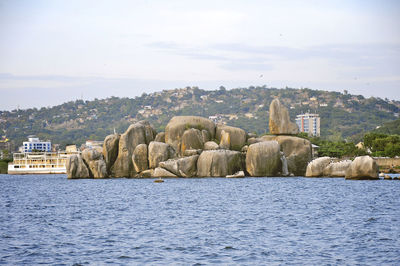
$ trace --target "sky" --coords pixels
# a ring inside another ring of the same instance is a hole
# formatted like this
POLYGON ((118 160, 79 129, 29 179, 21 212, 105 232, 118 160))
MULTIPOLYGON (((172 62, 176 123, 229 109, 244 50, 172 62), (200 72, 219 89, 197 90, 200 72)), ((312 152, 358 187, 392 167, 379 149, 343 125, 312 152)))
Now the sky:
POLYGON ((89 100, 106 98, 111 96, 132 97, 161 90, 197 86, 202 89, 211 90, 224 85, 227 89, 262 85, 278 88, 286 87, 341 91, 346 90, 355 94, 400 100, 400 1, 383 0, 345 1, 288 0, 240 1, 142 0, 122 1, 54 0, 42 1, 0 0, 0 110, 12 110, 17 108, 46 107, 77 99, 89 100))

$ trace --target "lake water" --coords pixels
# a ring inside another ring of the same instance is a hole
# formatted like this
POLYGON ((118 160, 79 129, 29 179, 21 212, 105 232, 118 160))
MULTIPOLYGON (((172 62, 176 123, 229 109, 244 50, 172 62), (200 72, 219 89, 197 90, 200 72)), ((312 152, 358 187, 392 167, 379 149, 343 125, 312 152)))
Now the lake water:
POLYGON ((77 264, 119 264, 123 265, 152 264, 227 264, 231 265, 268 264, 344 264, 391 265, 400 264, 400 181, 347 181, 343 179, 275 178, 251 178, 235 179, 215 178, 193 179, 166 179, 164 183, 155 183, 150 179, 67 180, 65 175, 14 176, 0 175, 0 264, 77 264))

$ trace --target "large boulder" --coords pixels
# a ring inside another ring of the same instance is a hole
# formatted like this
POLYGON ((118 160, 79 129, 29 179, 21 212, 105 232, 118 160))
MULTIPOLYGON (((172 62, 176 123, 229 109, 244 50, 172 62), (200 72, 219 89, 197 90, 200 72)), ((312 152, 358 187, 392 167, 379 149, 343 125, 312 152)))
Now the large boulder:
POLYGON ((103 155, 106 165, 107 173, 111 174, 110 173, 111 168, 118 156, 118 151, 120 136, 119 134, 111 134, 113 135, 108 135, 105 139, 103 145, 103 155))
POLYGON ((72 155, 67 158, 66 163, 67 178, 70 179, 86 178, 90 178, 89 170, 88 169, 81 156, 79 155, 72 155))
POLYGON ((103 154, 97 149, 94 149, 90 148, 84 150, 81 155, 82 158, 88 168, 90 177, 97 178, 104 178, 108 177, 108 174, 106 164, 103 158, 103 154))
POLYGON ((173 148, 169 145, 165 143, 152 141, 149 145, 148 148, 148 156, 149 168, 153 169, 159 166, 159 163, 175 157, 175 152, 173 148))
POLYGON ((271 102, 269 112, 269 129, 271 134, 287 134, 292 135, 300 133, 298 127, 296 123, 290 121, 289 113, 287 108, 280 103, 279 99, 275 99, 271 102))
POLYGON ((321 177, 323 174, 324 170, 331 162, 331 158, 329 157, 321 157, 316 159, 315 159, 308 164, 306 169, 306 173, 305 176, 308 177, 321 177))
POLYGON ((154 140, 155 141, 160 142, 164 142, 165 144, 165 132, 159 132, 156 136, 154 140))
POLYGON ((242 154, 240 152, 228 150, 210 150, 206 151, 203 151, 200 155, 197 162, 197 177, 224 177, 228 175, 232 175, 239 171, 243 170, 244 166, 244 162, 242 154))
POLYGON ((195 155, 187 157, 174 159, 170 159, 164 162, 159 162, 159 167, 163 168, 167 170, 177 176, 182 177, 192 177, 196 176, 197 172, 197 161, 199 157, 199 155, 195 155))
POLYGON ((231 140, 229 132, 224 132, 226 131, 222 130, 220 138, 220 142, 219 146, 222 150, 223 149, 229 150, 231 146, 231 140))
POLYGON ((216 138, 219 143, 222 139, 222 131, 229 133, 230 141, 230 149, 238 151, 240 151, 242 147, 246 144, 247 136, 246 132, 243 129, 235 127, 225 125, 221 124, 217 124, 216 129, 216 138))
POLYGON ((245 177, 245 175, 244 171, 240 171, 232 175, 227 175, 226 178, 241 178, 245 177))
POLYGON ((328 167, 327 165, 323 171, 323 176, 330 177, 345 177, 345 174, 347 169, 350 165, 353 162, 350 160, 345 160, 343 161, 337 162, 333 162, 328 165, 328 167))
POLYGON ((134 177, 137 173, 135 170, 132 160, 132 156, 135 149, 137 145, 142 144, 148 144, 153 140, 155 135, 155 131, 150 124, 146 121, 141 121, 130 126, 125 133, 121 135, 119 143, 119 147, 118 156, 114 164, 111 169, 112 175, 115 177, 134 177))
POLYGON ((252 176, 277 176, 282 168, 282 163, 281 159, 280 146, 278 142, 274 141, 266 141, 252 144, 248 148, 246 156, 246 169, 248 173, 252 176))
POLYGON ((81 155, 83 160, 88 164, 91 161, 98 160, 104 158, 102 157, 103 155, 96 149, 92 149, 88 148, 84 150, 83 150, 81 155))
POLYGON ((211 140, 211 134, 206 130, 204 129, 201 131, 203 139, 203 143, 205 143, 211 140))
POLYGON ((154 169, 147 169, 149 170, 145 170, 139 173, 137 177, 140 178, 152 178, 154 174, 154 169))
POLYGON ((158 167, 154 169, 153 176, 151 176, 157 178, 161 178, 165 177, 163 178, 169 177, 176 178, 177 176, 165 169, 160 167, 158 167))
POLYGON ((217 150, 219 149, 219 145, 213 141, 206 141, 208 142, 204 143, 204 145, 203 149, 206 150, 217 150))
POLYGON ((184 154, 186 150, 190 150, 195 149, 195 150, 199 149, 203 149, 204 144, 203 140, 203 136, 200 130, 194 128, 190 128, 192 129, 185 130, 182 136, 180 154, 184 154))
POLYGON ((134 150, 132 158, 134 167, 136 172, 140 173, 141 172, 148 169, 149 168, 148 157, 148 146, 145 144, 139 144, 134 150))
POLYGON ((361 157, 356 157, 354 160, 346 170, 345 179, 364 180, 370 180, 379 179, 378 174, 379 168, 376 162, 372 157, 368 156, 359 156, 361 157))
POLYGON ((260 139, 265 140, 276 140, 280 145, 282 151, 283 151, 288 163, 288 171, 293 174, 297 176, 304 176, 306 172, 307 165, 312 159, 312 151, 311 142, 305 139, 293 136, 281 136, 267 135, 260 138, 260 139))
POLYGON ((177 151, 181 151, 181 140, 184 133, 187 129, 194 128, 201 130, 206 130, 209 134, 210 139, 213 139, 215 136, 215 126, 214 122, 208 119, 202 117, 194 116, 175 116, 170 120, 165 129, 165 142, 173 147, 177 151))
POLYGON ((107 169, 105 161, 101 158, 102 159, 90 161, 88 164, 90 172, 90 175, 94 178, 107 178, 108 176, 107 169))

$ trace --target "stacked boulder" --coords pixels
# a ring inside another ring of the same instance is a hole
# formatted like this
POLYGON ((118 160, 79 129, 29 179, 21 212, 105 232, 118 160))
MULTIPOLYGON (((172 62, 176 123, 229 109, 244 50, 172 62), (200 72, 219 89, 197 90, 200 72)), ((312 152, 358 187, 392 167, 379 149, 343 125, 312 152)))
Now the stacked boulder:
POLYGON ((69 179, 80 178, 104 178, 108 177, 107 166, 102 153, 95 149, 85 149, 81 155, 73 155, 68 158, 66 164, 67 175, 69 179))
POLYGON ((272 135, 267 135, 260 138, 253 137, 248 139, 248 145, 246 159, 246 168, 248 173, 252 176, 272 176, 283 175, 285 171, 284 166, 285 160, 287 164, 287 169, 290 175, 302 176, 305 174, 306 168, 312 157, 312 153, 311 144, 308 140, 294 136, 298 134, 299 130, 296 124, 291 122, 287 108, 282 105, 278 99, 274 99, 270 106, 269 128, 272 135), (283 156, 279 153, 282 152, 283 156))
POLYGON ((174 116, 166 126, 165 131, 157 134, 153 127, 146 120, 133 124, 122 135, 116 134, 110 135, 105 138, 102 152, 95 150, 84 150, 81 155, 70 156, 67 163, 68 178, 116 178, 120 177, 135 178, 162 177, 242 177, 246 175, 255 176, 271 176, 288 175, 288 171, 294 175, 304 175, 308 163, 311 159, 311 145, 309 141, 293 136, 299 131, 296 125, 290 121, 287 109, 276 99, 271 103, 270 112, 270 131, 276 134, 258 138, 253 134, 247 134, 243 129, 215 123, 209 119, 196 116, 174 116))

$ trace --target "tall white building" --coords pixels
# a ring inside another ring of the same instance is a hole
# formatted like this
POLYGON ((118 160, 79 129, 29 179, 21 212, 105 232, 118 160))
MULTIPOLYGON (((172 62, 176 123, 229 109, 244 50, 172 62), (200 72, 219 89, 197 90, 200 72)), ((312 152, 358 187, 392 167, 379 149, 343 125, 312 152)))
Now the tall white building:
POLYGON ((296 124, 298 125, 300 132, 304 132, 309 134, 307 135, 316 136, 320 136, 320 119, 319 114, 316 114, 307 113, 303 114, 297 115, 296 120, 296 124))
POLYGON ((40 139, 33 135, 29 135, 31 136, 28 136, 28 141, 23 142, 23 152, 25 153, 35 151, 47 152, 51 152, 51 142, 49 141, 41 141, 40 139))

